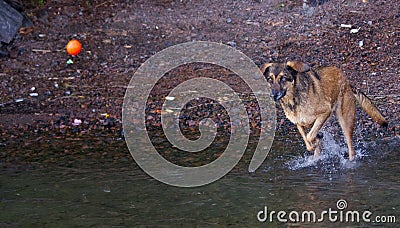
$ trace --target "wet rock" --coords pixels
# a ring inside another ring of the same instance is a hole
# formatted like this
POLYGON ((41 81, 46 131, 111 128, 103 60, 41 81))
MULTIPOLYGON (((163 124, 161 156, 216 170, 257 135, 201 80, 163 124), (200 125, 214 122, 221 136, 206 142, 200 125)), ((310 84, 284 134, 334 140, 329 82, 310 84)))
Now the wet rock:
POLYGON ((303 3, 309 5, 313 7, 324 4, 325 3, 331 0, 303 0, 303 3))
MULTIPOLYGON (((0 57, 7 57, 9 54, 7 51, 0 50, 0 57)), ((1 48, 1 44, 0 46, 1 48)))
POLYGON ((22 25, 23 21, 23 16, 15 9, 2 0, 0 0, 0 42, 9 43, 11 42, 18 30, 22 25))

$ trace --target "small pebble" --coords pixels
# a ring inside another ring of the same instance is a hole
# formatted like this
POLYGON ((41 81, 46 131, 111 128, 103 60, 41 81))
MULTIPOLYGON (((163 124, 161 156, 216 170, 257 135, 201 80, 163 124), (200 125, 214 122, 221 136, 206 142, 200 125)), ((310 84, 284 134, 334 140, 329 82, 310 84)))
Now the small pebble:
POLYGON ((236 47, 236 43, 234 41, 230 41, 226 43, 229 44, 227 45, 234 47, 236 47))

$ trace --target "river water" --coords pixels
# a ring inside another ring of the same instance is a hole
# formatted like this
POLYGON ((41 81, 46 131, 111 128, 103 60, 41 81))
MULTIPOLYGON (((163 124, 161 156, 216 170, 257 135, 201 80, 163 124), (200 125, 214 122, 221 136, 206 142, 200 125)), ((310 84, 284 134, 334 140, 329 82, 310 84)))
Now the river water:
MULTIPOLYGON (((120 162, 103 161, 99 163, 68 167, 60 165, 39 166, 28 169, 15 169, 9 168, 1 170, 0 181, 0 227, 7 227, 180 227, 213 227, 217 226, 250 227, 262 226, 275 227, 297 226, 302 227, 365 227, 369 226, 386 227, 398 227, 400 204, 399 158, 400 152, 400 139, 397 137, 357 143, 357 162, 348 162, 343 155, 347 148, 327 136, 324 140, 324 155, 317 161, 313 161, 300 141, 292 141, 283 137, 276 139, 268 157, 261 167, 254 173, 249 173, 245 164, 240 164, 226 176, 215 182, 202 187, 188 188, 172 187, 149 177, 131 160, 120 162), (305 212, 315 212, 315 216, 308 218, 305 212), (359 217, 355 217, 356 211, 359 217)), ((129 153, 126 147, 112 149, 129 153)))

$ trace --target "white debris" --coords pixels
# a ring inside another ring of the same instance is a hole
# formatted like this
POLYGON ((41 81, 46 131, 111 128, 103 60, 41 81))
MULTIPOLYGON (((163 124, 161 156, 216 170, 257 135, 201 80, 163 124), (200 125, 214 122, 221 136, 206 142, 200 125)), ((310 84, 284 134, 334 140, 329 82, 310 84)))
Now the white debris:
POLYGON ((352 34, 358 33, 361 28, 360 27, 357 29, 351 29, 350 32, 352 34))
POLYGON ((168 96, 164 99, 171 101, 175 100, 175 97, 168 96))
POLYGON ((353 26, 350 24, 340 24, 340 27, 345 28, 350 28, 353 26))
POLYGON ((74 126, 78 126, 82 124, 82 120, 78 119, 74 119, 74 122, 71 124, 74 126))

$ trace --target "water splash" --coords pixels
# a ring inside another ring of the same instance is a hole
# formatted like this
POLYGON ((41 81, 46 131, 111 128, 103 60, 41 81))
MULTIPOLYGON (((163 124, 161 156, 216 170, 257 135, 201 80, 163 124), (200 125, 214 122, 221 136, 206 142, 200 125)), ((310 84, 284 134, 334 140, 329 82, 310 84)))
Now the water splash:
POLYGON ((356 169, 359 165, 359 161, 369 156, 367 153, 363 142, 357 142, 356 157, 355 161, 348 161, 348 153, 347 144, 335 138, 333 134, 326 130, 323 130, 324 137, 322 143, 322 151, 320 157, 314 160, 313 155, 308 154, 296 156, 291 159, 285 163, 286 167, 291 170, 297 170, 305 168, 313 168, 321 170, 329 173, 336 172, 341 170, 356 169))

